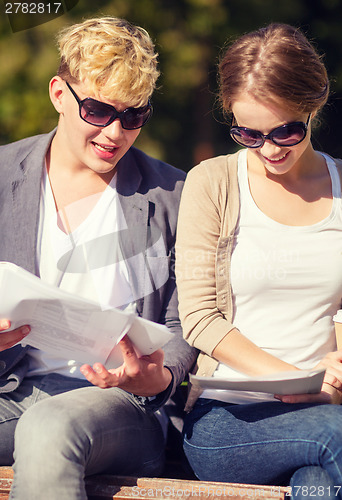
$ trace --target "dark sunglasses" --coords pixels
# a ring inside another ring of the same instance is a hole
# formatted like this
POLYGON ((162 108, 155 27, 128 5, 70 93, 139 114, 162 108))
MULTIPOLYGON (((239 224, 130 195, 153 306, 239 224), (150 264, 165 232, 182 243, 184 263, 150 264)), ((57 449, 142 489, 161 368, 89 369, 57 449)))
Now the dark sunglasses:
POLYGON ((68 82, 65 82, 79 105, 79 114, 82 119, 89 124, 100 127, 105 127, 112 123, 114 120, 119 119, 123 129, 130 130, 138 129, 145 125, 150 118, 153 110, 150 100, 146 106, 137 108, 133 107, 130 107, 121 112, 117 111, 114 106, 110 105, 88 97, 82 100, 77 95, 68 82))
POLYGON ((274 129, 267 135, 262 134, 260 131, 255 130, 244 127, 240 127, 236 125, 232 125, 230 129, 230 134, 234 141, 243 146, 250 148, 259 148, 263 146, 266 140, 269 140, 278 146, 289 147, 297 145, 305 139, 311 114, 309 115, 306 123, 302 122, 293 122, 285 124, 274 129))

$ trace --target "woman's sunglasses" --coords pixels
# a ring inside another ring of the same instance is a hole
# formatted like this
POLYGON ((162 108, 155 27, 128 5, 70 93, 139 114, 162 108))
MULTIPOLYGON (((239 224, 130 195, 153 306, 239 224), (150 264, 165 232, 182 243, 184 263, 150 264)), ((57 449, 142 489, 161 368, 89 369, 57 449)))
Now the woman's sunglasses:
POLYGON ((266 140, 269 140, 278 146, 287 147, 295 146, 305 139, 311 114, 310 113, 306 123, 302 122, 292 122, 273 129, 269 134, 265 135, 259 131, 243 127, 232 125, 230 129, 230 134, 234 141, 243 146, 250 148, 259 148, 263 146, 266 140))
POLYGON ((82 119, 89 124, 100 127, 106 127, 118 118, 120 120, 122 128, 128 130, 138 129, 145 125, 151 116, 153 110, 150 101, 146 106, 138 108, 130 107, 119 113, 115 108, 116 107, 110 105, 88 97, 82 100, 77 95, 68 82, 65 82, 79 105, 79 114, 82 119))

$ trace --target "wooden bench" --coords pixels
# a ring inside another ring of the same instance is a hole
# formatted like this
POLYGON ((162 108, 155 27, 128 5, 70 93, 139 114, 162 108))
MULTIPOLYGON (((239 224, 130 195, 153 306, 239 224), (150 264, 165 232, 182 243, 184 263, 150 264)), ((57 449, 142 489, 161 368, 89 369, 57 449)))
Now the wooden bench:
MULTIPOLYGON (((246 500, 246 498, 256 500, 285 500, 288 488, 272 486, 251 485, 231 483, 207 482, 194 480, 159 478, 142 478, 101 475, 87 477, 86 482, 88 500, 107 500, 130 499, 134 498, 139 500, 160 499, 176 499, 183 498, 187 499, 198 498, 205 498, 211 500, 221 500, 225 498, 234 499, 246 500)), ((8 499, 13 477, 13 472, 11 467, 0 467, 0 500, 6 500, 8 499)))
MULTIPOLYGON (((168 438, 166 448, 166 462, 163 477, 154 478, 105 475, 90 476, 86 478, 86 485, 88 500, 109 500, 130 499, 145 500, 166 499, 170 500, 185 499, 226 500, 230 499, 241 500, 285 500, 289 499, 289 488, 274 486, 268 486, 200 481, 196 479, 188 463, 183 450, 181 431, 183 414, 178 412, 177 406, 168 408, 168 413, 171 423, 168 432, 168 438)), ((8 500, 13 478, 13 471, 11 467, 0 467, 0 500, 8 500)), ((35 500, 45 500, 43 497, 35 500)), ((69 500, 64 498, 60 500, 69 500)))

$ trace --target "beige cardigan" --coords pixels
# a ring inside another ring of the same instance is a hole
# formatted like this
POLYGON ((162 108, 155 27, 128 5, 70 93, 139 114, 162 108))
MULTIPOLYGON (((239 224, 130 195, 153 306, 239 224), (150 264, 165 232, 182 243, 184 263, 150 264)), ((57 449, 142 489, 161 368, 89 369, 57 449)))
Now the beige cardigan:
MULTIPOLYGON (((204 161, 190 171, 185 182, 180 205, 176 245, 176 276, 179 300, 179 311, 185 339, 200 351, 194 372, 201 376, 212 376, 219 362, 212 357, 212 352, 219 343, 234 327, 232 323, 232 296, 230 280, 230 260, 239 212, 239 194, 237 174, 237 163, 238 153, 231 155, 217 157, 204 161)), ((185 410, 189 411, 200 394, 196 388, 191 389, 185 410)), ((342 185, 342 160, 335 160, 338 167, 342 185)))

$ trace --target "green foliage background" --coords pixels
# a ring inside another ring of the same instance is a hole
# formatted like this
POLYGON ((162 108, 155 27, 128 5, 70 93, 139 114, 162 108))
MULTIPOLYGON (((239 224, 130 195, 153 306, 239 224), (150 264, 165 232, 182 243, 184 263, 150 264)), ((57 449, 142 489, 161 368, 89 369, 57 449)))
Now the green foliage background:
POLYGON ((161 75, 158 88, 153 97, 154 115, 139 137, 138 146, 148 153, 156 156, 186 171, 199 161, 212 155, 229 153, 237 149, 228 134, 228 127, 223 121, 216 104, 216 67, 219 54, 226 41, 246 32, 273 22, 285 22, 300 27, 315 43, 320 53, 325 55, 325 60, 332 83, 332 95, 323 115, 321 126, 314 133, 315 147, 336 156, 342 157, 342 150, 339 142, 342 131, 340 118, 342 89, 342 6, 340 0, 99 0, 79 0, 78 4, 66 14, 39 26, 13 33, 4 8, 5 0, 1 6, 0 27, 0 145, 31 135, 46 132, 55 127, 58 117, 48 98, 48 82, 55 72, 58 64, 55 36, 62 27, 92 16, 111 15, 122 17, 147 29, 155 42, 159 55, 161 75))

